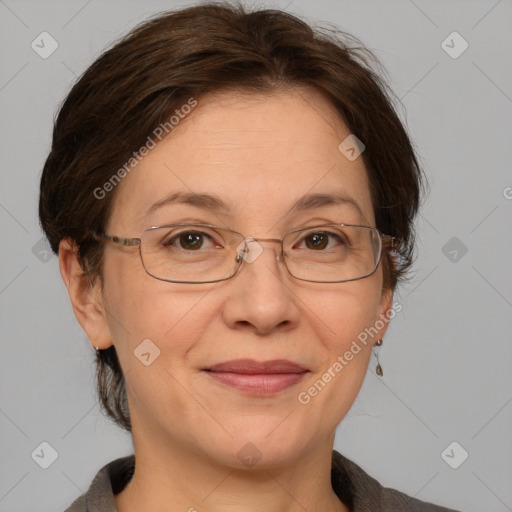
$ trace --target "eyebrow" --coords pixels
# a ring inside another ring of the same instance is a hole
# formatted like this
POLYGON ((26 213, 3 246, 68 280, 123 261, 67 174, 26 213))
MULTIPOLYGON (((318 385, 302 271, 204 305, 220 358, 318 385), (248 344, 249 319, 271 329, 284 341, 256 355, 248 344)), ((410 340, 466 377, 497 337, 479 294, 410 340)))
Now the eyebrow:
POLYGON ((352 197, 342 194, 327 194, 318 193, 314 194, 308 194, 301 197, 295 202, 287 213, 294 213, 300 211, 334 205, 344 205, 349 207, 356 212, 362 221, 367 222, 367 219, 361 207, 352 197))
MULTIPOLYGON (((220 213, 230 213, 232 209, 219 197, 211 194, 201 193, 174 192, 154 203, 144 214, 145 218, 165 206, 172 204, 186 204, 220 213)), ((352 198, 343 194, 332 194, 317 193, 313 194, 307 194, 299 198, 291 207, 286 214, 287 215, 301 211, 335 205, 344 205, 349 207, 357 213, 362 221, 367 222, 366 216, 358 203, 352 198)))
POLYGON ((146 218, 157 210, 165 206, 172 204, 186 204, 218 212, 229 213, 231 208, 220 198, 214 195, 203 193, 174 192, 163 198, 155 203, 148 209, 144 215, 144 218, 146 218))

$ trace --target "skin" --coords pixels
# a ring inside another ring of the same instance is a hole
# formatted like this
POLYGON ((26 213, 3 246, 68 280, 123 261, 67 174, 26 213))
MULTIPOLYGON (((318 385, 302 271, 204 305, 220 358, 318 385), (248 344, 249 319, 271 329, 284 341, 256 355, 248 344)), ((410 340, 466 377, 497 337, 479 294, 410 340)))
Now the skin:
MULTIPOLYGON (((330 471, 335 429, 353 404, 367 371, 372 345, 384 336, 388 324, 305 406, 296 397, 319 379, 365 328, 371 327, 391 307, 392 291, 384 289, 381 265, 372 276, 352 282, 322 284, 299 281, 290 276, 277 256, 278 244, 263 242, 264 252, 252 263, 244 263, 235 278, 214 284, 174 284, 154 279, 144 271, 137 247, 123 248, 108 242, 105 246, 104 284, 103 291, 98 280, 92 288, 81 285, 79 264, 71 240, 62 240, 59 253, 60 268, 77 318, 93 345, 103 350, 114 344, 125 375, 136 459, 135 476, 115 500, 119 512, 146 511, 260 511, 277 512, 334 510, 349 511, 331 488, 330 471), (271 396, 257 398, 217 382, 201 369, 206 366, 237 358, 292 360, 311 370, 301 383, 271 396), (162 351, 150 366, 142 365, 132 351, 148 337, 162 351), (245 466, 236 454, 247 442, 255 445, 263 457, 252 467, 245 466)), ((117 187, 107 233, 136 238, 146 227, 173 222, 194 221, 225 225, 249 237, 281 238, 289 229, 328 222, 375 225, 367 174, 361 157, 349 162, 337 147, 350 132, 330 105, 317 91, 304 88, 267 94, 219 93, 201 97, 198 105, 117 187), (170 205, 143 219, 150 205, 173 191, 212 193, 220 197, 231 207, 231 213, 219 213, 187 204, 170 205), (325 206, 287 215, 292 202, 307 193, 326 193, 341 192, 357 201, 365 215, 364 221, 346 205, 325 206)))

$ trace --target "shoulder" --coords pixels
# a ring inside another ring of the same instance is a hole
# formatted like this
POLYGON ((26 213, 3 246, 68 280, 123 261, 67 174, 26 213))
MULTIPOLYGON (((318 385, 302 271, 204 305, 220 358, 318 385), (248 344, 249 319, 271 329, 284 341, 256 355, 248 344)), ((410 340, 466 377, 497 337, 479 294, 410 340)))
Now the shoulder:
POLYGON ((416 499, 394 489, 384 487, 375 479, 370 476, 359 466, 334 450, 332 457, 332 482, 335 492, 345 498, 347 491, 340 488, 349 486, 349 497, 348 501, 351 505, 354 512, 361 512, 369 510, 373 512, 459 512, 454 510, 416 499))
POLYGON ((86 499, 86 493, 84 493, 71 504, 64 512, 87 512, 86 499))
POLYGON ((82 495, 73 502, 64 512, 116 512, 114 495, 120 492, 132 477, 135 464, 135 459, 134 455, 119 458, 107 464, 100 469, 94 478, 87 492, 82 495))

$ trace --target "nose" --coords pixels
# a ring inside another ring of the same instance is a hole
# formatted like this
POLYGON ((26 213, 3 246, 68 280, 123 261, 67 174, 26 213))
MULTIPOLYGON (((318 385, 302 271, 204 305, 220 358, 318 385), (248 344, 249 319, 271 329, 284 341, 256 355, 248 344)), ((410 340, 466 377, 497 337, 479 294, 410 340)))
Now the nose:
POLYGON ((260 335, 268 334, 274 331, 285 331, 293 328, 298 324, 299 316, 298 299, 293 290, 293 284, 281 258, 281 248, 279 239, 260 239, 248 238, 240 249, 239 254, 244 260, 237 274, 230 281, 230 294, 225 304, 223 314, 225 322, 232 328, 240 330, 247 330, 260 335))

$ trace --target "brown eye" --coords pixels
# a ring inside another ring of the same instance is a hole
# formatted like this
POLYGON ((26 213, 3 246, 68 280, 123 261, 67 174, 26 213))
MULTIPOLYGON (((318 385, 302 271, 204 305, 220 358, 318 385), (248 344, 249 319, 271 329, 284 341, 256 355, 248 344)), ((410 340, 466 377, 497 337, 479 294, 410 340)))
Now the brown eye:
POLYGON ((351 244, 345 234, 341 232, 319 231, 310 231, 300 239, 294 247, 294 249, 304 249, 313 252, 340 251, 351 247, 351 244))
POLYGON ((315 250, 323 249, 328 245, 329 241, 329 236, 325 233, 315 233, 308 235, 305 239, 306 248, 315 250))
POLYGON ((182 248, 189 250, 196 250, 201 248, 203 244, 203 235, 199 233, 186 233, 179 235, 179 243, 182 248))
POLYGON ((201 249, 208 249, 208 242, 213 243, 213 238, 206 233, 197 231, 184 231, 169 237, 163 244, 163 246, 188 251, 197 251, 201 249))

